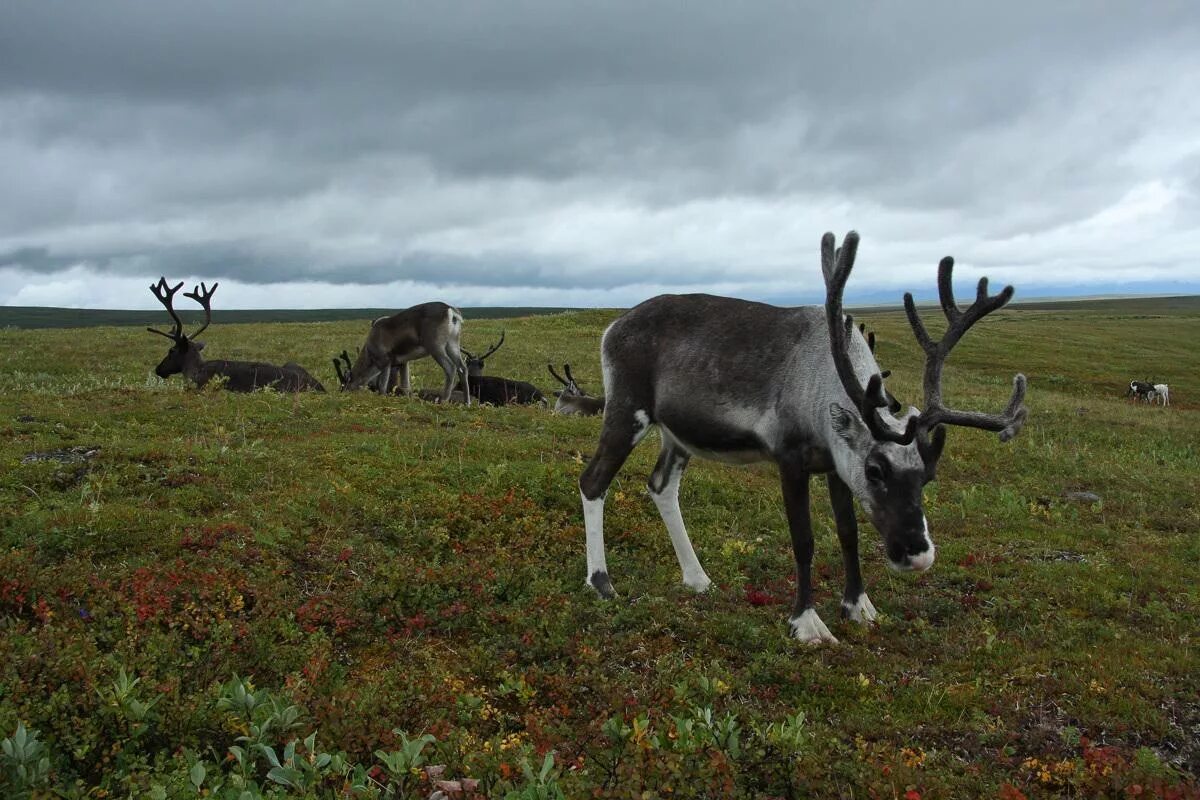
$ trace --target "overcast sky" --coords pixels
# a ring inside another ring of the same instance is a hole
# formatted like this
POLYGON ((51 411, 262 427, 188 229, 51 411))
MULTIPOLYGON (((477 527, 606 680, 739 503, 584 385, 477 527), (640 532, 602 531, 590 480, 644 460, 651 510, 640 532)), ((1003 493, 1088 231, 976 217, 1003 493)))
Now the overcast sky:
POLYGON ((61 3, 13 0, 0 7, 0 304, 155 308, 148 286, 155 279, 221 281, 216 307, 402 307, 434 298, 461 305, 627 306, 663 291, 705 291, 782 302, 811 302, 823 296, 818 255, 820 234, 858 229, 864 238, 847 299, 897 301, 905 288, 933 297, 938 258, 956 255, 962 294, 979 274, 1017 285, 1018 297, 1119 292, 1200 292, 1200 2, 994 2, 744 3, 507 2, 346 4, 329 2, 61 3))

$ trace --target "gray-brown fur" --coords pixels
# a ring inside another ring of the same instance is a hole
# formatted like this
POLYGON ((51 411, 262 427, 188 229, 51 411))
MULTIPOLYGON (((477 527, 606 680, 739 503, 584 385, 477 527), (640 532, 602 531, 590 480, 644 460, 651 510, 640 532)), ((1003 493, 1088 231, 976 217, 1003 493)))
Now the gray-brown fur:
POLYGON ((194 338, 211 324, 211 299, 217 288, 216 282, 210 290, 202 283, 191 292, 184 295, 200 303, 206 314, 204 324, 192 334, 184 334, 182 322, 173 308, 173 296, 183 286, 182 281, 173 288, 167 286, 164 276, 149 288, 167 310, 173 321, 173 327, 170 333, 151 328, 146 329, 170 339, 175 343, 154 371, 163 379, 180 372, 198 387, 203 387, 216 378, 224 379, 223 387, 231 391, 247 392, 268 387, 283 392, 324 391, 323 386, 302 367, 294 362, 290 362, 281 367, 269 363, 223 360, 206 361, 200 356, 205 344, 194 338))
POLYGON ((372 383, 378 392, 387 393, 391 384, 393 370, 399 370, 399 390, 406 395, 411 392, 409 361, 427 356, 433 358, 446 375, 441 397, 443 402, 448 401, 457 379, 461 377, 464 387, 469 389, 469 381, 459 342, 463 319, 460 310, 441 302, 430 302, 417 305, 392 315, 376 319, 343 385, 343 389, 358 389, 372 383))
POLYGON ((709 295, 663 295, 642 303, 615 321, 604 334, 601 347, 607 402, 599 446, 580 478, 587 538, 589 583, 604 596, 612 591, 605 564, 601 503, 613 477, 651 424, 660 426, 663 450, 648 486, 670 532, 687 585, 702 589, 709 583, 691 548, 678 511, 678 481, 691 455, 739 463, 770 459, 778 465, 796 562, 797 588, 792 620, 793 634, 809 642, 834 638, 813 611, 810 577, 813 544, 809 508, 810 475, 826 473, 846 569, 842 614, 867 622, 876 615, 865 594, 860 573, 853 499, 857 498, 883 538, 889 562, 897 569, 925 569, 932 564, 934 552, 922 508, 922 486, 933 478, 948 423, 999 431, 1002 439, 1012 438, 1024 422, 1024 376, 1017 375, 1010 404, 1001 415, 955 411, 941 405, 940 372, 948 351, 976 320, 1008 301, 1012 288, 990 298, 982 282, 975 305, 960 312, 949 289, 952 261, 944 260, 939 270, 939 285, 950 328, 941 342, 931 342, 906 295, 913 330, 926 353, 926 413, 912 409, 895 416, 867 337, 842 312, 841 294, 855 258, 858 238, 853 232, 836 252, 832 233, 822 240, 822 265, 827 287, 826 306, 789 308, 709 295))

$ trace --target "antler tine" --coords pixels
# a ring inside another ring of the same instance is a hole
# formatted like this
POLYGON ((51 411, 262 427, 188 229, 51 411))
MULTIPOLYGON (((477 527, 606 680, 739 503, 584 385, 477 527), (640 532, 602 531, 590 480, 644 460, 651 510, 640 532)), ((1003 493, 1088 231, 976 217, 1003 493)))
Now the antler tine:
POLYGON ((205 312, 205 321, 203 325, 187 337, 193 339, 209 326, 211 322, 211 298, 219 285, 216 281, 211 289, 207 289, 204 283, 202 282, 190 292, 183 295, 198 302, 203 308, 205 312))
POLYGON ((173 287, 169 287, 165 280, 165 276, 160 276, 159 281, 149 287, 151 291, 169 313, 173 321, 173 331, 168 333, 148 327, 148 331, 176 340, 181 338, 183 324, 177 313, 173 308, 173 296, 183 285, 182 281, 173 287))
POLYGON ((505 336, 505 331, 502 330, 501 336, 497 343, 490 348, 484 355, 480 357, 480 361, 489 357, 501 347, 504 342, 505 336))
POLYGON ((568 380, 570 385, 574 386, 575 389, 582 391, 578 384, 573 377, 569 363, 564 363, 564 372, 568 380))
POLYGON ((554 369, 553 365, 548 363, 547 367, 551 375, 557 380, 565 386, 570 386, 569 382, 558 374, 554 369))
POLYGON ((460 352, 467 357, 468 360, 476 360, 472 352, 465 348, 460 346, 460 352))
POLYGON ((1020 431, 1028 414, 1023 402, 1026 389, 1026 377, 1019 373, 1014 377, 1012 396, 1004 412, 997 414, 954 410, 943 407, 941 399, 942 371, 948 354, 967 331, 979 320, 1008 303, 1014 294, 1013 286, 1007 286, 996 295, 988 295, 988 281, 986 277, 979 280, 975 301, 965 310, 959 308, 955 300, 952 286, 953 258, 945 256, 939 264, 938 275, 939 300, 948 325, 941 341, 932 340, 920 319, 911 293, 904 295, 905 310, 916 337, 926 355, 924 375, 925 409, 919 418, 922 431, 929 431, 940 425, 957 425, 999 432, 1002 441, 1008 441, 1020 431))

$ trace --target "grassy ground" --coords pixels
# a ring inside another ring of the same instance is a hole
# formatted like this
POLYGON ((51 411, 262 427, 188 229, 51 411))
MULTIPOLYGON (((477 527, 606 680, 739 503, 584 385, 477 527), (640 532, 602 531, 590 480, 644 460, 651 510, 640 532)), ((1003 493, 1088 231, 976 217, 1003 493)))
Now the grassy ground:
MULTIPOLYGON (((84 796, 193 796, 221 781, 306 796, 329 796, 350 785, 426 797, 432 779, 412 762, 384 762, 420 731, 436 737, 421 754, 490 796, 759 797, 1193 796, 1200 767, 1200 509, 1196 489, 1200 465, 1200 314, 1116 309, 1004 310, 979 325, 952 356, 945 395, 956 405, 998 410, 1018 369, 1029 375, 1030 423, 1008 446, 979 431, 954 430, 926 502, 939 562, 920 577, 887 572, 877 538, 864 521, 864 572, 882 623, 868 630, 837 621, 840 557, 823 489, 814 491, 818 609, 842 644, 811 649, 786 638, 791 556, 776 475, 767 465, 737 468, 697 461, 682 484, 682 504, 698 553, 717 587, 702 597, 682 589, 668 538, 643 487, 657 450, 651 441, 637 450, 608 496, 609 567, 621 598, 604 604, 584 589, 583 530, 575 481, 597 438, 600 420, 557 418, 538 408, 456 408, 361 393, 293 396, 199 392, 152 377, 166 342, 134 328, 0 332, 0 737, 25 724, 46 743, 47 784, 84 796), (288 791, 261 748, 249 767, 227 760, 230 745, 286 741, 314 730, 333 759, 323 774, 288 791), (1130 377, 1171 383, 1172 408, 1133 406, 1121 396, 1130 377), (278 703, 251 713, 231 679, 236 672, 278 703), (304 715, 264 733, 262 720, 292 704, 304 715), (1094 491, 1100 502, 1069 501, 1070 491, 1094 491)), ((614 311, 469 322, 464 344, 481 350, 505 328, 508 342, 488 370, 553 388, 544 363, 570 361, 585 388, 599 390, 598 337, 614 311)), ((207 334, 209 357, 297 360, 332 386, 331 356, 360 342, 364 321, 214 326, 207 334)), ((869 314, 896 395, 915 401, 921 362, 902 313, 869 314)), ((19 783, 13 755, 0 755, 10 794, 19 783)), ((441 385, 425 363, 414 374, 418 386, 441 385)))

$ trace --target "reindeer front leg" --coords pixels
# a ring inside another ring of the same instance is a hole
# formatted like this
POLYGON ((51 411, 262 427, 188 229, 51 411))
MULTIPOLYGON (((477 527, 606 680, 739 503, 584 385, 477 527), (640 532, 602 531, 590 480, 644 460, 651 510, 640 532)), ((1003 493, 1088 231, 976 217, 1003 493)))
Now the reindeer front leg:
POLYGON ((793 547, 796 569, 796 593, 790 623, 793 637, 810 644, 825 642, 837 643, 836 639, 816 613, 812 603, 811 570, 814 547, 810 515, 810 473, 800 467, 786 462, 779 463, 783 494, 793 547))
POLYGON ((845 572, 845 587, 841 604, 842 618, 869 625, 875 621, 877 613, 865 591, 861 574, 858 547, 858 532, 852 494, 849 488, 834 471, 826 475, 838 536, 842 550, 845 572))

